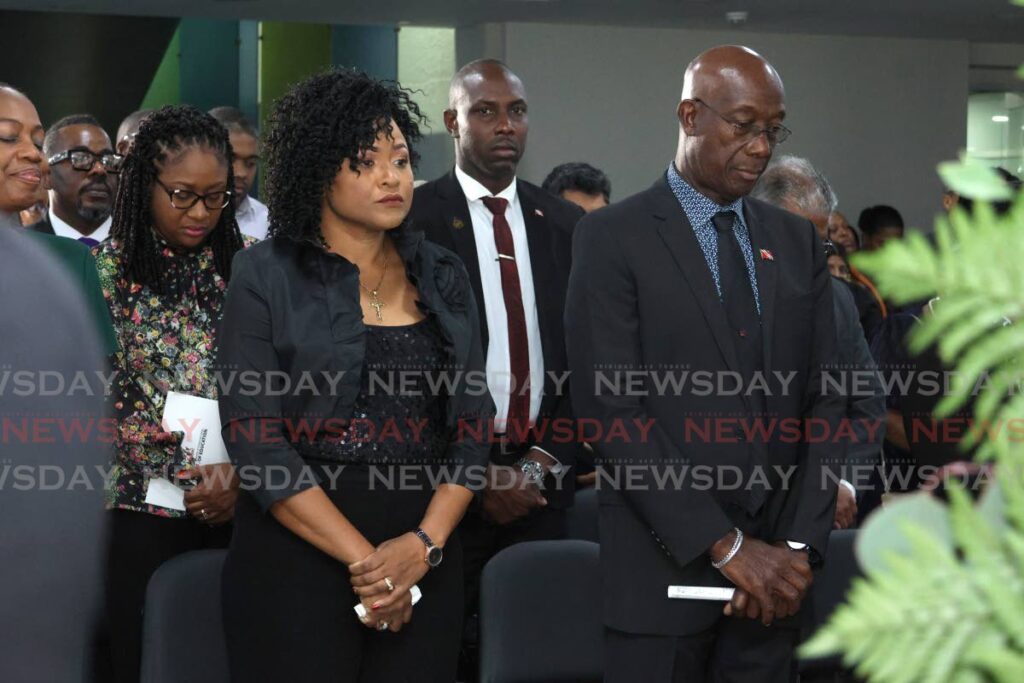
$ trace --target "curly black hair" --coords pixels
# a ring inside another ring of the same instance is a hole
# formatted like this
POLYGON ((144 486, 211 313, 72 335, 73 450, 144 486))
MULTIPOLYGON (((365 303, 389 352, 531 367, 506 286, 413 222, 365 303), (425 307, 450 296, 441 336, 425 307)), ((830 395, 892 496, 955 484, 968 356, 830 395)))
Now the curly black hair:
MULTIPOLYGON (((169 291, 162 277, 163 268, 159 259, 160 247, 153 231, 150 197, 158 172, 157 164, 164 164, 171 153, 200 146, 213 151, 225 161, 228 173, 227 188, 233 187, 232 151, 226 130, 211 116, 189 105, 164 106, 143 120, 132 148, 122 166, 112 216, 111 237, 121 242, 124 273, 132 280, 162 294, 169 291)), ((218 222, 208 238, 214 257, 214 266, 223 279, 229 280, 232 257, 244 244, 235 218, 234 205, 230 202, 221 212, 218 222)))
POLYGON ((357 70, 337 68, 314 76, 296 85, 276 103, 270 117, 264 148, 268 171, 266 180, 271 236, 286 236, 297 240, 320 241, 321 202, 346 158, 356 173, 359 154, 373 145, 380 133, 388 134, 392 119, 402 132, 409 146, 410 159, 414 167, 419 159, 412 144, 421 138, 419 124, 425 119, 408 91, 395 82, 377 80, 357 70))

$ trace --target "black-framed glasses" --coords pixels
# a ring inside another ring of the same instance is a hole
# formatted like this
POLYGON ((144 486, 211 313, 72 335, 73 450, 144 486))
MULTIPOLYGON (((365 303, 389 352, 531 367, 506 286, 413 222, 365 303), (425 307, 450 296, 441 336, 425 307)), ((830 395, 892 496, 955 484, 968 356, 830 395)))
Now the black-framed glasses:
POLYGON ((120 172, 124 159, 122 155, 112 152, 95 153, 88 149, 80 147, 70 149, 52 156, 48 160, 49 165, 55 165, 64 161, 68 160, 74 170, 85 172, 89 172, 98 161, 107 173, 115 174, 120 172))
POLYGON ((213 211, 224 209, 230 202, 234 193, 227 190, 211 192, 206 194, 199 194, 188 190, 172 189, 167 186, 157 177, 156 182, 163 188, 168 195, 172 207, 181 210, 189 210, 202 200, 207 209, 213 211))
POLYGON ((763 128, 751 122, 744 123, 735 121, 725 116, 702 100, 698 98, 692 98, 692 101, 701 104, 722 120, 731 126, 737 138, 741 139, 746 143, 764 134, 767 140, 772 147, 783 142, 791 135, 791 131, 783 125, 776 125, 763 128))

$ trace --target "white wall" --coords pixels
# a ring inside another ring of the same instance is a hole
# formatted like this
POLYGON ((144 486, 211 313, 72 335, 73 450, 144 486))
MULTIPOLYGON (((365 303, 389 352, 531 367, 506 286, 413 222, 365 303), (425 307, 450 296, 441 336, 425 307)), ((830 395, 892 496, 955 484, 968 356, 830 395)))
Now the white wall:
POLYGON ((970 45, 965 42, 587 26, 506 24, 501 32, 494 27, 461 29, 458 62, 482 56, 501 57, 524 79, 530 104, 530 137, 520 176, 539 184, 550 169, 563 161, 588 161, 608 172, 613 184, 613 200, 648 187, 673 157, 678 130, 674 115, 686 63, 702 50, 721 43, 742 43, 764 54, 779 70, 787 89, 787 123, 794 135, 778 150, 807 157, 828 175, 851 222, 868 204, 885 203, 898 207, 910 226, 930 228, 940 200, 941 186, 934 169, 938 162, 955 157, 965 145, 970 45))

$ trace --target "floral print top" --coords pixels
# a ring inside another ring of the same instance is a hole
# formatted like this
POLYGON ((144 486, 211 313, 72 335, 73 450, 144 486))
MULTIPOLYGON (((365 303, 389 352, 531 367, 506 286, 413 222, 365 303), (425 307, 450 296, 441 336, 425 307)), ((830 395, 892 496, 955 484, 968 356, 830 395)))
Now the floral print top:
MULTIPOLYGON (((216 356, 215 335, 228 282, 215 271, 212 247, 206 246, 194 252, 177 252, 161 240, 161 258, 166 261, 164 276, 169 285, 167 294, 159 294, 144 285, 129 281, 123 270, 121 243, 109 238, 94 249, 101 287, 110 311, 119 345, 114 361, 113 405, 118 424, 115 461, 106 492, 108 507, 133 510, 166 517, 186 517, 186 512, 148 505, 145 501, 149 480, 157 476, 173 480, 177 471, 195 465, 194 455, 181 449, 182 432, 166 433, 161 424, 167 391, 175 391, 216 400, 217 390, 212 367, 216 356)), ((256 241, 245 237, 246 247, 256 241)))

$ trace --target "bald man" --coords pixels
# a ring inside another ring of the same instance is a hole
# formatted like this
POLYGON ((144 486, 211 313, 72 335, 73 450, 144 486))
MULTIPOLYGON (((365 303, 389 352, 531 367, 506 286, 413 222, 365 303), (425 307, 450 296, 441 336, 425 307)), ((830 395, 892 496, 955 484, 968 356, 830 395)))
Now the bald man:
POLYGON ((842 447, 829 442, 806 443, 800 428, 804 419, 816 418, 815 435, 832 435, 843 405, 838 396, 822 394, 821 369, 834 358, 835 330, 828 267, 814 226, 807 220, 747 197, 787 131, 783 81, 763 57, 744 47, 724 46, 702 53, 688 66, 676 115, 680 131, 675 156, 651 188, 586 217, 577 226, 566 309, 566 329, 575 415, 626 431, 627 438, 598 441, 601 553, 606 641, 605 681, 794 681, 799 610, 813 578, 812 566, 823 558, 832 524, 842 447), (681 586, 735 589, 731 601, 693 599, 681 586))
POLYGON ((528 136, 528 103, 523 82, 507 66, 496 60, 478 60, 463 67, 453 76, 444 122, 455 148, 456 166, 451 172, 416 189, 411 216, 414 224, 425 231, 427 238, 455 251, 465 262, 479 306, 489 389, 497 407, 496 430, 504 433, 492 447, 491 474, 502 479, 502 485, 487 488, 460 526, 466 581, 467 643, 459 680, 475 680, 474 647, 475 616, 480 573, 486 561, 498 551, 520 541, 558 539, 565 535, 565 509, 572 504, 578 445, 567 431, 554 432, 551 427, 571 418, 563 328, 563 307, 571 261, 571 234, 583 210, 515 176, 528 136))

